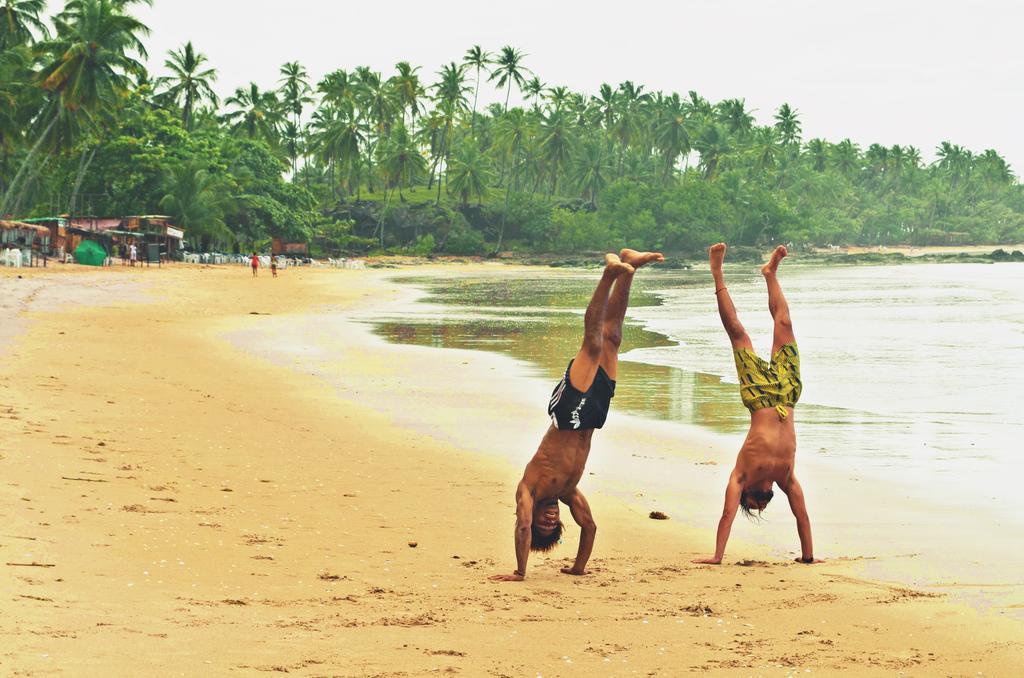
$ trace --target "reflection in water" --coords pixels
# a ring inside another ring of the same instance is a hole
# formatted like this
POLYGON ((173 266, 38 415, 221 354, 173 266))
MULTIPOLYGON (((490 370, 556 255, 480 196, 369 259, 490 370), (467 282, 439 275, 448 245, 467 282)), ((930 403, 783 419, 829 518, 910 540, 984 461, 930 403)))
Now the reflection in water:
MULTIPOLYGON (((1024 340, 1024 265, 929 264, 862 268, 787 264, 785 286, 797 324, 805 389, 796 416, 802 466, 819 482, 805 485, 816 498, 816 540, 837 553, 861 552, 920 557, 944 581, 976 576, 993 581, 1019 582, 1022 555, 1004 546, 1005 534, 1020 534, 1019 491, 1005 480, 1020 468, 1019 442, 1024 433, 1019 407, 1024 365, 1019 359, 1024 340)), ((636 276, 620 361, 614 410, 710 428, 739 440, 750 419, 739 397, 729 345, 720 324, 706 271, 654 271, 636 276)), ((580 345, 584 309, 599 272, 550 270, 530 276, 498 269, 486 275, 411 280, 429 293, 425 300, 370 319, 376 333, 394 342, 444 348, 473 349, 504 353, 530 365, 554 386, 580 345)), ((726 267, 732 296, 744 324, 763 357, 770 346, 772 328, 762 279, 752 266, 726 267)), ((892 558, 874 560, 875 576, 894 578, 892 558)), ((905 559, 907 582, 921 581, 919 567, 905 559)), ((785 523, 777 543, 791 545, 790 524, 785 523)))
MULTIPOLYGON (((582 338, 583 312, 595 283, 596 274, 576 271, 552 279, 551 275, 519 278, 466 278, 439 282, 435 277, 408 280, 428 288, 427 302, 403 314, 402 319, 374 322, 375 332, 393 342, 443 348, 471 349, 501 352, 537 366, 554 386, 578 349, 582 338), (445 306, 435 306, 431 302, 442 302, 445 306)), ((744 431, 750 419, 739 402, 736 385, 723 384, 718 376, 637 362, 621 361, 614 405, 624 411, 658 419, 692 423, 727 432, 744 431)), ((668 347, 677 343, 660 334, 646 330, 627 319, 623 332, 622 353, 637 347, 668 347)), ((657 275, 657 286, 683 287, 702 283, 684 271, 657 275)), ((637 276, 631 292, 631 307, 650 306, 660 303, 637 276)))

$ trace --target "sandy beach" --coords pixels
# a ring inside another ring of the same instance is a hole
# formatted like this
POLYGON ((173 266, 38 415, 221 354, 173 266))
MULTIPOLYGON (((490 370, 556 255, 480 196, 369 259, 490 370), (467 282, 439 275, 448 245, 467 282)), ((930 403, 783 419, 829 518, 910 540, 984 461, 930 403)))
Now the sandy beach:
MULTIPOLYGON (((244 267, 179 267, 0 271, 0 550, 4 596, 0 596, 0 673, 7 675, 247 675, 270 671, 315 676, 464 674, 504 676, 712 674, 746 676, 813 674, 1013 676, 1024 668, 1022 622, 938 592, 863 578, 855 547, 808 568, 738 539, 721 567, 692 565, 691 558, 710 555, 713 524, 683 516, 651 521, 637 497, 609 491, 587 493, 599 528, 590 577, 567 577, 558 570, 574 556, 578 529, 570 525, 565 543, 548 556, 533 555, 525 583, 491 583, 487 575, 512 571, 513 488, 548 423, 543 409, 552 385, 530 377, 512 359, 487 353, 388 344, 358 320, 362 312, 408 295, 389 269, 343 270, 287 269, 279 279, 251 279, 244 267)), ((664 444, 663 425, 622 417, 597 436, 589 470, 597 487, 612 487, 642 453, 664 444)), ((692 463, 729 464, 735 455, 694 428, 680 444, 692 463)), ((436 275, 481 264, 417 265, 416 275, 436 275)), ((679 474, 680 493, 692 490, 700 475, 679 474)))

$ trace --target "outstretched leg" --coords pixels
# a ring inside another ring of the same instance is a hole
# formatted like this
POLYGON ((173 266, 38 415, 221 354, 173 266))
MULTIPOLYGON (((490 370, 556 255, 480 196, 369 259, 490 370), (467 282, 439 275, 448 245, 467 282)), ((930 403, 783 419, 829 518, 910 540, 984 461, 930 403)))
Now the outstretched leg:
POLYGON ((712 246, 709 250, 709 262, 714 282, 718 308, 722 323, 730 339, 733 349, 744 348, 752 349, 752 343, 739 319, 725 283, 722 267, 727 247, 725 243, 719 243, 712 246))
POLYGON ((584 337, 581 347, 575 357, 569 372, 569 380, 573 387, 582 392, 587 391, 592 384, 601 360, 604 348, 604 326, 609 304, 609 295, 614 282, 624 275, 632 275, 634 267, 621 261, 619 257, 613 254, 606 254, 606 266, 586 310, 584 318, 584 337))
POLYGON ((769 262, 760 269, 767 283, 768 295, 768 306, 774 322, 772 356, 783 346, 796 341, 795 340, 788 304, 781 289, 777 276, 777 269, 783 258, 789 254, 784 246, 780 245, 772 252, 769 262))
POLYGON ((649 263, 665 261, 662 254, 654 252, 640 252, 630 249, 624 249, 619 253, 620 260, 634 268, 633 272, 624 273, 617 278, 611 291, 602 329, 603 349, 599 364, 613 381, 617 379, 618 352, 622 341, 622 330, 629 299, 631 284, 635 270, 649 263))

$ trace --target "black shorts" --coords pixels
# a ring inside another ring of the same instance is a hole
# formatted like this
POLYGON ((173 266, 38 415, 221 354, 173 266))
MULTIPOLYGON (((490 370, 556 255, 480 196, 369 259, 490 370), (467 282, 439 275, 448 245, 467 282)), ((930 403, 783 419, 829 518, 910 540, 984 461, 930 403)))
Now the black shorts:
POLYGON ((598 367, 597 373, 591 386, 586 392, 581 392, 572 386, 568 375, 574 361, 570 361, 563 377, 552 393, 548 409, 553 425, 561 430, 601 429, 605 422, 615 389, 615 381, 610 378, 602 367, 598 367))

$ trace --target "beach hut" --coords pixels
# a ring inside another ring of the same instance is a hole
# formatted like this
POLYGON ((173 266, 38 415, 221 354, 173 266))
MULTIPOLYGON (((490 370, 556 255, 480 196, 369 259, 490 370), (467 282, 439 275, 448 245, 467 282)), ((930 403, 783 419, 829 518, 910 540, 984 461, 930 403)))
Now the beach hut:
POLYGON ((271 251, 273 255, 280 255, 288 257, 307 257, 309 253, 309 248, 307 243, 303 242, 293 242, 285 241, 278 237, 273 237, 271 251))
POLYGON ((182 244, 185 234, 185 230, 175 226, 168 215, 138 215, 124 217, 117 233, 130 235, 136 238, 136 244, 140 246, 151 244, 159 244, 161 259, 169 259, 176 258, 177 253, 182 249, 182 244))
POLYGON ((20 260, 22 265, 29 266, 37 265, 36 261, 40 255, 45 256, 49 251, 51 234, 48 228, 35 224, 19 221, 0 220, 0 250, 17 250, 21 252, 20 260))

